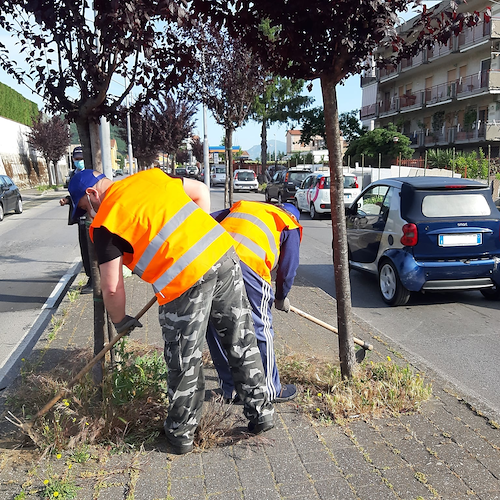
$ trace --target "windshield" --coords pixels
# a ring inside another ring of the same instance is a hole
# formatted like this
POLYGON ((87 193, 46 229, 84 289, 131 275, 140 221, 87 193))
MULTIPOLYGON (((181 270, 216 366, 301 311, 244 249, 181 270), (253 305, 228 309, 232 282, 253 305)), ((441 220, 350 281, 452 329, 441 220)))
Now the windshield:
POLYGON ((344 179, 344 188, 357 188, 357 181, 356 177, 350 176, 345 176, 344 179))

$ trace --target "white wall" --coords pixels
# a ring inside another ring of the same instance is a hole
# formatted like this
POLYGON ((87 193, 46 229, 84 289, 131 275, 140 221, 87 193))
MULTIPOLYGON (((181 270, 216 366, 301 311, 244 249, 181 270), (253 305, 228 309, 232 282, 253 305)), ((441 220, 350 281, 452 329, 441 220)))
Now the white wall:
MULTIPOLYGON (((31 129, 27 126, 2 117, 0 117, 0 174, 8 175, 12 178, 18 187, 23 188, 35 187, 41 184, 49 184, 49 179, 45 162, 41 157, 37 157, 35 152, 28 144, 26 138, 26 133, 31 129)), ((58 165, 60 178, 63 182, 68 171, 67 158, 62 158, 58 165)))

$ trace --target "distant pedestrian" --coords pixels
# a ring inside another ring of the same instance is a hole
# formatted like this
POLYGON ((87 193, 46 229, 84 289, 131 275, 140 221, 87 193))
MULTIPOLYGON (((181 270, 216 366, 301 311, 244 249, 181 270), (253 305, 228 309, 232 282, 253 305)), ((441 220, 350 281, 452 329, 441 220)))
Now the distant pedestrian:
MULTIPOLYGON (((241 201, 234 204, 231 208, 212 214, 236 241, 235 248, 240 260, 246 291, 252 307, 252 314, 258 343, 266 375, 266 384, 270 399, 274 402, 281 402, 293 399, 297 394, 297 389, 293 384, 282 385, 277 368, 273 342, 274 334, 272 323, 272 304, 278 309, 288 313, 290 306, 287 296, 292 286, 299 263, 299 250, 303 227, 298 222, 300 213, 294 205, 287 203, 277 206, 261 202, 241 201), (276 269, 276 294, 272 293, 271 272, 276 269)), ((232 401, 235 396, 233 380, 229 364, 212 324, 208 325, 207 340, 215 367, 218 373, 221 387, 225 399, 232 401)))
POLYGON ((237 392, 244 404, 244 414, 249 419, 248 430, 256 434, 273 428, 273 408, 266 391, 264 371, 256 340, 238 258, 233 247, 233 240, 209 214, 210 196, 208 188, 197 180, 173 178, 157 169, 143 171, 115 183, 97 172, 86 170, 77 173, 70 181, 69 190, 75 206, 75 217, 86 211, 93 219, 90 229, 99 264, 104 303, 118 333, 142 324, 125 313, 125 291, 122 269, 122 263, 145 281, 153 285, 159 305, 159 319, 165 344, 164 354, 168 369, 169 412, 164 425, 166 437, 175 453, 182 454, 192 451, 194 435, 200 419, 205 390, 201 356, 208 320, 212 322, 231 366, 237 392))
MULTIPOLYGON (((90 261, 88 246, 86 222, 87 217, 84 215, 75 219, 73 217, 74 207, 70 196, 67 196, 59 200, 60 206, 69 205, 68 225, 78 224, 78 237, 80 250, 84 271, 87 277, 87 282, 81 289, 82 295, 93 291, 90 261)), ((77 172, 83 170, 84 168, 83 152, 81 146, 74 147, 72 154, 72 160, 75 168, 70 173, 70 178, 77 172)))

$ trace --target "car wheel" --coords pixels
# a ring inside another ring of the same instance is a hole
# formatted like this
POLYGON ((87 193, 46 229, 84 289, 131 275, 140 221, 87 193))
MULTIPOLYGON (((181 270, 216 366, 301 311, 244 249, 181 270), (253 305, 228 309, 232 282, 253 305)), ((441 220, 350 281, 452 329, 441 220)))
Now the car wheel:
POLYGON ((23 211, 23 204, 21 199, 19 198, 17 201, 15 209, 15 213, 17 214, 21 214, 23 211))
POLYGON ((310 215, 311 219, 319 219, 319 215, 315 209, 314 203, 311 203, 310 208, 310 215))
POLYGON ((280 204, 280 206, 283 202, 282 198, 282 194, 280 193, 278 193, 278 198, 277 196, 278 204, 280 204))
POLYGON ((500 290, 496 285, 495 287, 486 289, 481 289, 480 291, 484 298, 488 300, 500 300, 500 290))
POLYGON ((406 305, 410 297, 410 291, 403 286, 400 279, 394 264, 390 261, 386 260, 381 265, 379 269, 379 288, 384 302, 392 306, 406 305))
POLYGON ((3 221, 4 217, 4 210, 3 205, 4 204, 0 203, 0 221, 3 221))
POLYGON ((267 189, 265 192, 265 201, 269 203, 270 201, 271 203, 271 197, 267 189))

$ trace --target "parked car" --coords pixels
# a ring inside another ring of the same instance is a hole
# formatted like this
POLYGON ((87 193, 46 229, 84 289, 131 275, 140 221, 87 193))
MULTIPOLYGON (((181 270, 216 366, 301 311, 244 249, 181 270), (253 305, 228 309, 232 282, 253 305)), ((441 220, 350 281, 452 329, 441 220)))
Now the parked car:
POLYGON ((196 166, 191 166, 187 167, 187 172, 190 177, 197 178, 199 173, 198 167, 196 166))
POLYGON ((18 188, 12 180, 11 178, 6 175, 0 175, 0 221, 4 220, 4 214, 13 210, 15 213, 19 214, 23 212, 22 196, 18 188))
POLYGON ((217 165, 211 168, 211 178, 210 180, 211 186, 221 185, 225 185, 226 179, 226 167, 223 165, 217 165))
POLYGON ((175 168, 174 175, 176 177, 188 177, 189 175, 187 169, 182 167, 178 167, 180 168, 175 168))
POLYGON ((291 201, 293 202, 297 187, 301 184, 304 179, 311 173, 310 169, 289 168, 291 169, 277 171, 267 185, 265 191, 265 198, 266 202, 270 202, 273 199, 277 199, 278 203, 282 203, 291 201))
POLYGON ((113 171, 113 176, 117 177, 118 176, 123 176, 123 170, 121 169, 117 169, 113 171))
MULTIPOLYGON (((330 189, 330 172, 314 172, 306 177, 296 192, 294 202, 300 211, 309 211, 311 218, 316 219, 322 214, 331 212, 330 189)), ((360 194, 361 190, 359 187, 356 176, 352 174, 345 174, 343 183, 344 193, 344 202, 347 206, 360 194)))
POLYGON ((500 213, 495 206, 489 186, 473 180, 444 177, 410 177, 379 180, 371 183, 346 210, 348 250, 350 267, 377 275, 382 299, 388 304, 394 306, 406 304, 412 292, 425 292, 457 290, 478 290, 487 298, 499 298, 500 268, 500 213))
POLYGON ((233 186, 233 191, 243 191, 245 190, 258 192, 258 181, 255 172, 249 169, 239 169, 234 171, 233 186))

